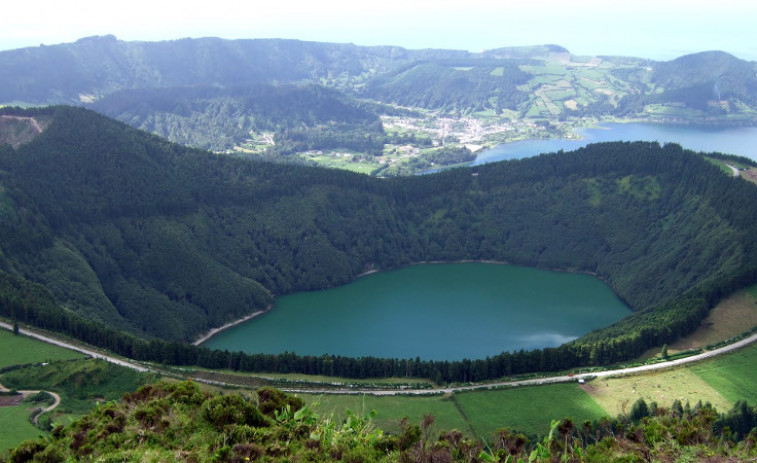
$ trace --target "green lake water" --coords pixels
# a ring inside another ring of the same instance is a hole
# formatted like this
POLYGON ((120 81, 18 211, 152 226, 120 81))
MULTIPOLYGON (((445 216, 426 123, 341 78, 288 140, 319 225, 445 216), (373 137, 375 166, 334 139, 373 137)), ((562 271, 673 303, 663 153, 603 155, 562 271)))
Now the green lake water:
POLYGON ((333 354, 356 357, 365 356, 451 360, 485 358, 502 352, 558 346, 592 330, 610 325, 631 313, 627 306, 599 279, 586 275, 546 271, 509 265, 478 263, 426 264, 366 276, 346 285, 322 291, 299 293, 277 298, 274 309, 263 315, 219 333, 202 345, 207 347, 252 353, 281 353, 287 351, 303 355, 333 354))

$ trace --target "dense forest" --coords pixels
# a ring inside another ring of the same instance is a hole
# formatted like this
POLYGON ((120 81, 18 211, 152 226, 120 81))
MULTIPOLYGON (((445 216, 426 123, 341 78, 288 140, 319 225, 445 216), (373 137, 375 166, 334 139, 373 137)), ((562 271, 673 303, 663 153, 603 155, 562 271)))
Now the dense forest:
POLYGON ((578 423, 569 418, 553 421, 550 433, 542 439, 505 428, 481 439, 470 438, 458 430, 436 428, 433 416, 428 415, 419 423, 402 420, 396 433, 385 433, 371 424, 375 413, 349 410, 344 421, 318 416, 301 399, 270 388, 262 388, 251 394, 205 392, 189 381, 171 384, 163 383, 146 385, 134 392, 125 394, 122 401, 105 403, 73 424, 55 427, 51 438, 25 441, 9 453, 8 462, 119 461, 273 462, 277 461, 422 462, 528 462, 687 461, 752 461, 755 455, 757 410, 742 401, 727 413, 720 413, 708 404, 684 405, 677 400, 669 409, 639 398, 628 415, 578 423))
POLYGON ((352 148, 362 152, 381 151, 383 144, 365 145, 368 137, 382 138, 384 132, 378 116, 336 91, 322 86, 311 85, 307 86, 256 84, 249 84, 244 86, 227 88, 209 87, 188 87, 161 89, 124 90, 112 94, 94 103, 92 108, 101 113, 178 143, 215 151, 232 149, 252 132, 273 132, 277 143, 269 148, 281 154, 310 149, 352 148), (310 144, 306 146, 291 146, 299 142, 310 144))
POLYGON ((616 362, 692 331, 717 300, 757 279, 757 189, 745 181, 728 177, 700 156, 672 144, 662 146, 649 142, 597 144, 579 150, 410 178, 378 179, 343 171, 242 160, 184 148, 85 110, 58 107, 32 110, 3 109, 1 113, 50 120, 44 132, 19 147, 0 146, 0 250, 0 313, 11 319, 64 332, 136 359, 260 371, 297 371, 355 377, 419 375, 443 381, 466 381, 500 377, 507 374, 616 362), (530 266, 592 273, 606 280, 635 311, 632 317, 559 348, 495 355, 491 358, 451 363, 409 359, 359 359, 215 352, 182 344, 208 329, 270 305, 275 295, 341 285, 370 269, 389 269, 420 261, 455 261, 466 259, 500 260, 530 266))

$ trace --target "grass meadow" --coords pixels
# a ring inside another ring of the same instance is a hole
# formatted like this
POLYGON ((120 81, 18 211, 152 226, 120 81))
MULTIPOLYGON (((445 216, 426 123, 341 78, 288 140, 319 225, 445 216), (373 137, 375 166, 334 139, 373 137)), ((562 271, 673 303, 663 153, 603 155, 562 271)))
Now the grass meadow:
POLYGON ((549 430, 551 421, 571 417, 577 424, 587 420, 594 420, 605 416, 604 410, 575 383, 557 384, 496 390, 479 391, 456 394, 455 399, 470 423, 477 436, 487 439, 498 429, 507 427, 531 435, 545 435, 549 430))
POLYGON ((23 403, 18 405, 5 407, 0 407, 0 455, 7 455, 8 449, 17 445, 24 440, 34 438, 43 433, 30 422, 30 404, 23 403))
MULTIPOLYGON (((716 390, 732 404, 739 400, 747 400, 750 405, 757 405, 757 345, 751 345, 733 353, 714 360, 692 366, 691 371, 716 390)), ((728 409, 718 409, 722 412, 728 409)))
POLYGON ((410 423, 420 424, 425 415, 430 414, 435 418, 434 426, 440 429, 457 429, 467 434, 472 434, 468 424, 459 411, 451 398, 440 395, 428 396, 384 396, 358 395, 335 395, 327 394, 319 395, 297 394, 307 402, 319 416, 324 417, 333 416, 337 421, 346 417, 345 410, 348 409, 362 417, 373 409, 378 413, 374 420, 376 426, 387 431, 395 431, 399 429, 399 423, 403 418, 407 417, 410 423))
POLYGON ((377 410, 378 414, 374 420, 375 426, 388 431, 396 431, 400 420, 407 417, 411 423, 419 424, 425 415, 430 414, 435 417, 434 426, 441 430, 457 429, 468 435, 487 439, 498 429, 507 427, 532 435, 543 435, 547 433, 552 420, 570 417, 579 423, 585 420, 594 420, 606 415, 603 409, 575 383, 457 393, 453 395, 421 396, 320 395, 300 395, 321 417, 333 415, 337 421, 345 417, 344 410, 349 409, 361 416, 372 410, 377 410))
POLYGON ((60 360, 66 360, 85 357, 83 354, 46 343, 20 335, 15 335, 11 332, 0 328, 0 368, 15 365, 34 363, 48 362, 60 360))

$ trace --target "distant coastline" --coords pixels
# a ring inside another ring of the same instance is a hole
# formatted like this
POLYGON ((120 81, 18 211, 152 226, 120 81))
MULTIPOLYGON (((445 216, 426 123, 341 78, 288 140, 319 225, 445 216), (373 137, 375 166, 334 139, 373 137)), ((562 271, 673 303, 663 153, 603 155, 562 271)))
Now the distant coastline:
POLYGON ((202 335, 191 344, 195 346, 198 346, 205 342, 220 332, 237 325, 266 313, 272 309, 274 305, 269 305, 265 310, 261 310, 248 315, 241 318, 228 323, 216 328, 211 329, 203 335, 202 335))

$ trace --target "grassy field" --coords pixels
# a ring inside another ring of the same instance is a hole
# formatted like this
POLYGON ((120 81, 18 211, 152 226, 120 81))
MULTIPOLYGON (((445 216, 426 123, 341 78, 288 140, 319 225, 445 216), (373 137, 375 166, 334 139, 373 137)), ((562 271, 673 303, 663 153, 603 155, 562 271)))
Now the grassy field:
POLYGON ((327 417, 333 414, 334 418, 338 420, 343 419, 346 415, 344 410, 348 409, 360 416, 375 409, 378 413, 374 421, 375 425, 382 429, 389 431, 395 431, 399 429, 398 424, 400 420, 407 417, 411 423, 419 424, 425 415, 430 414, 435 418, 435 426, 440 429, 459 429, 467 434, 471 434, 468 424, 458 410, 453 400, 443 396, 383 396, 379 397, 367 395, 317 395, 297 394, 307 402, 320 417, 327 417))
POLYGON ((646 374, 614 378, 606 378, 596 379, 586 384, 584 388, 589 394, 604 410, 610 417, 630 412, 631 406, 640 398, 644 398, 647 403, 657 402, 659 406, 670 407, 676 398, 683 403, 690 402, 693 407, 700 399, 703 403, 710 402, 720 411, 725 411, 730 409, 732 405, 718 390, 693 372, 691 368, 678 368, 673 370, 650 372, 646 374))
POLYGON ((46 343, 20 335, 15 335, 11 332, 0 328, 0 368, 13 365, 46 362, 79 358, 84 358, 83 354, 46 343))
POLYGON ((575 383, 549 385, 498 390, 462 393, 455 395, 455 399, 470 422, 477 436, 488 438, 499 428, 507 427, 532 435, 543 435, 548 432, 552 420, 570 417, 577 423, 600 418, 606 414, 601 407, 575 383))
MULTIPOLYGON (((757 404, 757 345, 752 345, 716 360, 692 366, 691 371, 716 390, 732 404, 739 400, 745 399, 752 405, 757 404)), ((725 408, 719 410, 727 412, 725 408)))
POLYGON ((720 168, 721 171, 728 175, 732 175, 733 171, 728 166, 725 162, 717 159, 705 156, 704 159, 720 168))
POLYGON ((0 455, 6 455, 8 449, 17 445, 24 440, 38 437, 42 432, 31 423, 30 416, 29 404, 23 403, 19 405, 7 407, 0 407, 0 455))
MULTIPOLYGON (((6 387, 16 389, 49 390, 57 392, 61 395, 61 404, 57 409, 40 417, 40 425, 67 425, 92 410, 96 403, 120 399, 125 392, 132 392, 145 383, 158 381, 158 376, 151 374, 143 374, 99 360, 91 359, 82 359, 69 362, 58 362, 43 366, 32 366, 8 372, 0 376, 0 380, 6 387)), ((30 423, 29 403, 11 407, 0 407, 0 448, 5 449, 18 445, 21 441, 45 433, 30 423)), ((31 340, 36 343, 43 343, 31 340)))
POLYGON ((294 373, 260 373, 225 370, 213 370, 196 367, 188 368, 176 368, 166 368, 162 370, 169 374, 184 376, 193 375, 254 388, 269 385, 276 387, 305 389, 309 385, 315 384, 317 388, 321 389, 323 384, 332 385, 342 387, 349 385, 358 385, 366 387, 375 386, 383 388, 395 386, 407 386, 417 388, 429 388, 435 386, 429 379, 407 377, 373 378, 363 379, 316 375, 309 375, 294 373))
POLYGON ((306 158, 317 163, 319 166, 342 169, 364 174, 369 174, 373 171, 381 166, 381 164, 368 162, 358 162, 352 161, 352 156, 348 155, 343 157, 337 157, 326 155, 308 155, 306 158))
POLYGON ((533 435, 542 435, 548 432, 551 420, 571 417, 577 422, 599 419, 607 413, 575 383, 544 386, 470 392, 444 396, 384 396, 380 397, 365 395, 318 395, 298 394, 322 417, 333 415, 338 420, 345 418, 344 410, 349 409, 359 415, 364 415, 371 410, 377 410, 378 414, 374 422, 379 428, 389 431, 396 431, 400 420, 407 417, 411 423, 419 424, 425 415, 430 414, 435 417, 434 426, 439 429, 458 429, 468 435, 488 438, 499 428, 508 427, 533 435))

